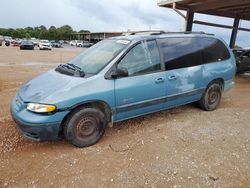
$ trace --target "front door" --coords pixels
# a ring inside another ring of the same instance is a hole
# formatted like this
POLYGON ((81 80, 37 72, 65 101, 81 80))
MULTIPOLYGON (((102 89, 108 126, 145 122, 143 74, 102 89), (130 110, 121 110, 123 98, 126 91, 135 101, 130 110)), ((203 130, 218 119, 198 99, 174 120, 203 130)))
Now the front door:
POLYGON ((124 57, 117 65, 118 68, 126 68, 128 71, 128 77, 115 79, 115 90, 116 110, 115 121, 119 121, 134 117, 156 111, 160 110, 164 107, 163 103, 164 101, 163 99, 166 93, 165 80, 165 74, 162 70, 160 61, 160 57, 157 44, 155 40, 149 41, 144 41, 134 46, 124 57))

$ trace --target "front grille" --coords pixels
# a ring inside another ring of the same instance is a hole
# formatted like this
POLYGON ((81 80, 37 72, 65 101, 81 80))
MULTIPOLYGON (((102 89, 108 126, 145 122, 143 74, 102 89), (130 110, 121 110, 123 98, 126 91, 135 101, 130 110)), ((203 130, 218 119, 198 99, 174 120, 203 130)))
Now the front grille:
POLYGON ((23 132, 23 134, 25 137, 30 139, 39 141, 40 139, 38 134, 37 133, 33 133, 23 132))

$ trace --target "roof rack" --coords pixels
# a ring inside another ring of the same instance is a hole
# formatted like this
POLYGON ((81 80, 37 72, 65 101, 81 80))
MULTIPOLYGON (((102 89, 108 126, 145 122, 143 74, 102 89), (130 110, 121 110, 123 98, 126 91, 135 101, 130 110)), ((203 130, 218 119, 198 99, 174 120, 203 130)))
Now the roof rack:
POLYGON ((202 31, 186 31, 182 32, 167 32, 167 34, 197 34, 210 35, 214 36, 214 34, 208 33, 206 33, 202 31))
POLYGON ((214 34, 208 33, 206 33, 202 31, 195 32, 191 31, 179 32, 171 32, 159 30, 147 30, 143 31, 138 31, 123 33, 123 35, 146 35, 144 34, 153 35, 169 34, 198 34, 209 35, 214 36, 214 34))
POLYGON ((136 31, 124 33, 123 35, 145 35, 146 34, 151 35, 155 35, 166 34, 167 32, 166 31, 158 30, 147 30, 143 31, 136 31))

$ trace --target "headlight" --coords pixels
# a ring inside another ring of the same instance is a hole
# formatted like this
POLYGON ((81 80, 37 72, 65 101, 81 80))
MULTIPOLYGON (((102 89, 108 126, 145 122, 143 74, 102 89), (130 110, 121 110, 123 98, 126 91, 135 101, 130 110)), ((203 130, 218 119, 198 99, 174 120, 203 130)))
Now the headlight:
POLYGON ((52 105, 40 104, 32 103, 28 103, 27 108, 29 110, 33 112, 42 113, 47 113, 52 112, 56 110, 56 106, 52 105))

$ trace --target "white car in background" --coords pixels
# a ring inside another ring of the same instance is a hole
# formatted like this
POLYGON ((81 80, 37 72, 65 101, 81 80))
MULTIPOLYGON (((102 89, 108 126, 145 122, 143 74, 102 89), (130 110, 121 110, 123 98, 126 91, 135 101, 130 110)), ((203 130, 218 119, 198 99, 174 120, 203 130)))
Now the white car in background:
POLYGON ((71 42, 70 40, 70 45, 72 46, 76 46, 77 45, 77 41, 76 40, 72 40, 71 42))
POLYGON ((40 40, 39 47, 40 50, 52 50, 52 46, 51 43, 47 40, 40 40))
POLYGON ((77 47, 83 47, 83 41, 78 40, 76 44, 77 47))
POLYGON ((34 46, 39 46, 40 41, 39 40, 35 38, 34 38, 29 39, 33 42, 34 46))

